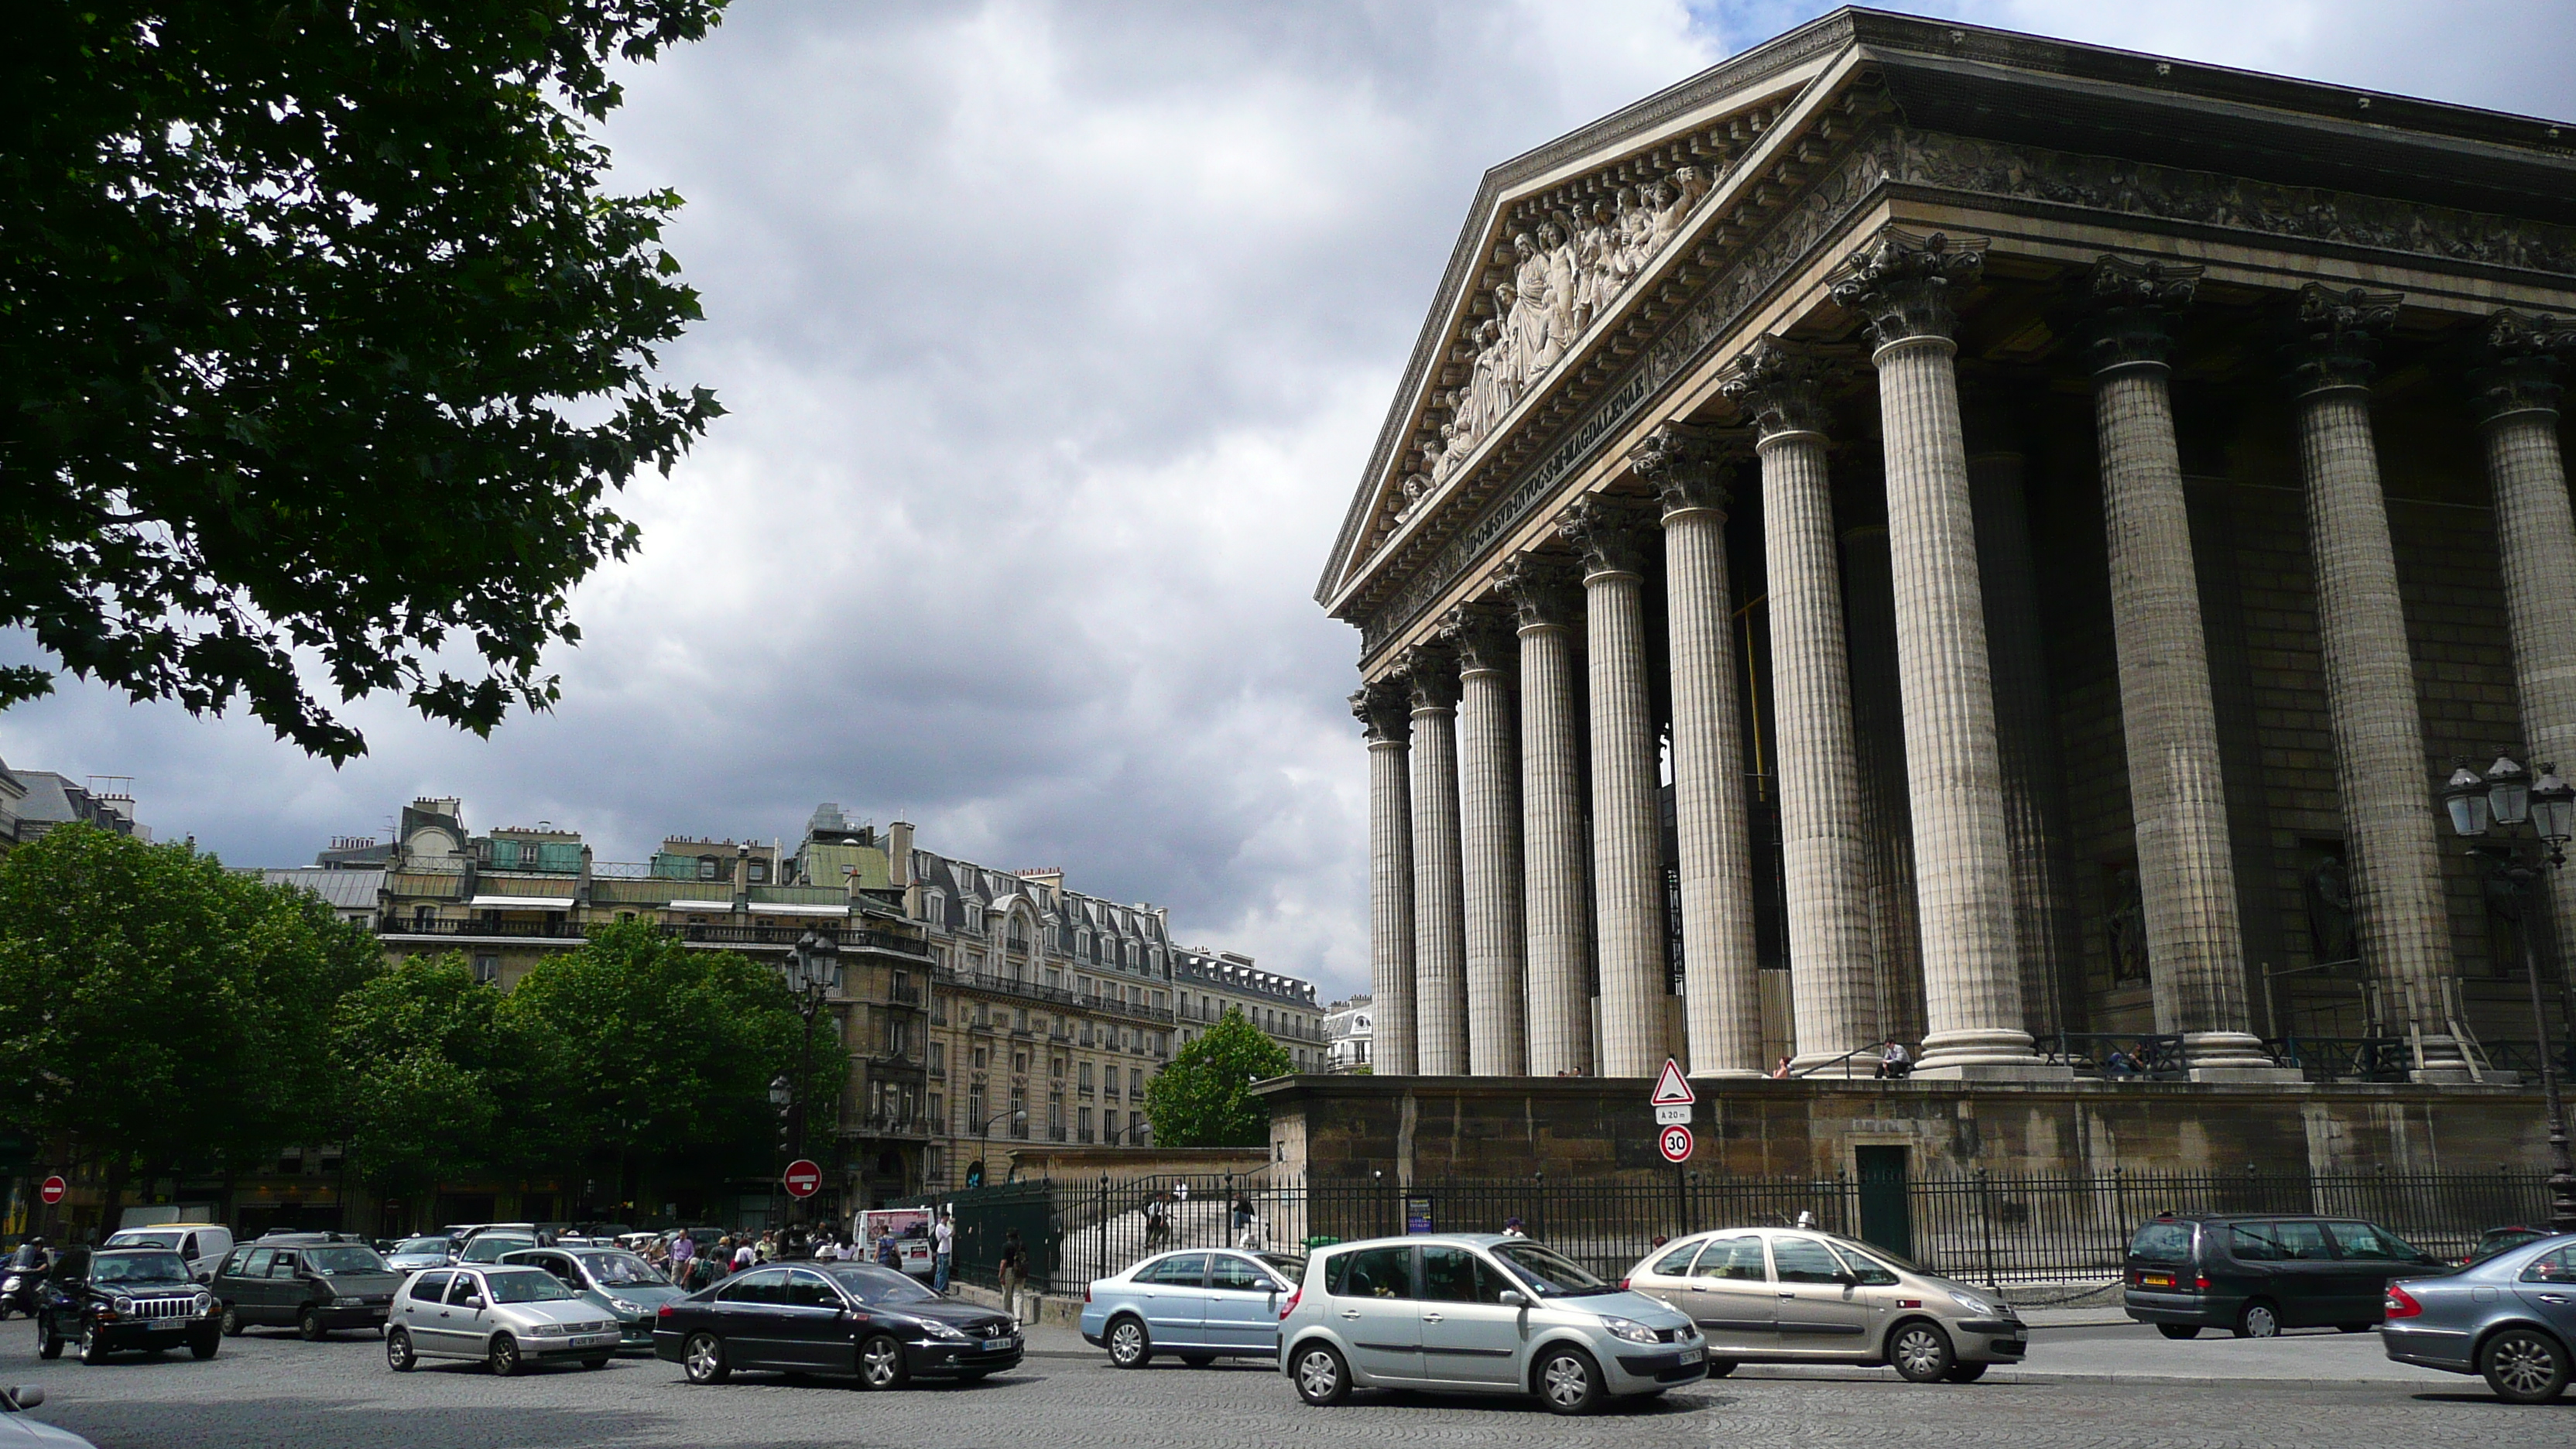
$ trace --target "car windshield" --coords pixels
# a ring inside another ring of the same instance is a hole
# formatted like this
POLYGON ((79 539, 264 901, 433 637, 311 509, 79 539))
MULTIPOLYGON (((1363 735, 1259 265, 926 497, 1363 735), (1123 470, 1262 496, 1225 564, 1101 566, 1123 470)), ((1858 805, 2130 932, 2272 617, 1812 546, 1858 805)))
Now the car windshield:
POLYGON ((485 1275, 493 1301, 502 1304, 515 1304, 569 1300, 578 1296, 548 1273, 534 1269, 493 1272, 485 1275))
POLYGON ((896 1305, 938 1302, 941 1296, 903 1274, 875 1267, 853 1264, 836 1266, 827 1270, 842 1287, 868 1305, 896 1305))
POLYGON ((1876 1260, 1882 1264, 1908 1273, 1925 1274, 1926 1270, 1911 1260, 1876 1244, 1865 1244, 1834 1234, 1832 1240, 1836 1247, 1847 1253, 1856 1253, 1876 1260))
POLYGON ((2492 1233, 2483 1239, 2463 1260, 2464 1266, 2475 1266, 2501 1254, 2548 1236, 2548 1234, 2532 1229, 2516 1229, 2492 1233))
POLYGON ((497 1262, 506 1253, 534 1248, 536 1244, 533 1239, 525 1236, 510 1236, 495 1234, 485 1234, 475 1238, 467 1244, 462 1255, 463 1261, 479 1263, 497 1262))
POLYGON ((303 1256, 307 1265, 326 1275, 333 1274, 388 1271, 385 1262, 372 1248, 362 1245, 332 1245, 306 1249, 303 1256))
POLYGON ((404 1240, 397 1245, 394 1252, 404 1255, 445 1255, 450 1245, 450 1240, 444 1237, 418 1237, 404 1240))
POLYGON ((128 1253, 102 1253, 93 1258, 91 1276, 93 1281, 102 1284, 178 1282, 189 1282, 190 1276, 185 1262, 173 1252, 152 1251, 128 1253))
POLYGON ((1302 1283, 1307 1267, 1307 1259, 1298 1256, 1275 1253, 1258 1253, 1256 1257, 1284 1276, 1291 1284, 1302 1283))
POLYGON ((181 1245, 183 1234, 179 1232, 139 1232, 125 1231, 117 1233, 111 1241, 111 1246, 157 1248, 175 1250, 181 1245))
POLYGON ((624 1252, 586 1252, 577 1256, 597 1285, 604 1288, 631 1286, 667 1286, 669 1279, 635 1254, 624 1252))
POLYGON ((1614 1285, 1607 1283, 1550 1249, 1534 1243, 1524 1241, 1497 1245, 1492 1251, 1520 1275, 1540 1297, 1567 1297, 1620 1291, 1614 1285))

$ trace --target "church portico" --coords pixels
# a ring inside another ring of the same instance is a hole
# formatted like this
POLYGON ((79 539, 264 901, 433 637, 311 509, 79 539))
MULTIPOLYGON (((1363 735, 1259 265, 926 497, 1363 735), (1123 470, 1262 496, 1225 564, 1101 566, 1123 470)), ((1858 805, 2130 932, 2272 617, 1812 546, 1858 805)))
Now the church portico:
POLYGON ((1373 922, 1381 1073, 1648 1076, 1671 1054, 1696 1075, 1867 1075, 1893 1035, 1930 1079, 2040 1083, 2101 1074, 2122 1038, 2173 1043, 2159 1073, 2253 1090, 2368 1072, 2433 1088, 2506 1079, 2491 1046, 2565 1036, 2564 927, 2499 906, 2441 829, 2434 792, 2452 754, 2576 756, 2576 560, 2555 391, 2576 313, 2576 158, 2545 123, 1860 11, 1833 14, 1488 173, 1317 597, 1359 630, 1366 698, 1400 681, 1415 709, 1404 733, 1371 707, 1373 922), (2545 1033, 2519 999, 2522 932, 2554 971, 2545 1033))

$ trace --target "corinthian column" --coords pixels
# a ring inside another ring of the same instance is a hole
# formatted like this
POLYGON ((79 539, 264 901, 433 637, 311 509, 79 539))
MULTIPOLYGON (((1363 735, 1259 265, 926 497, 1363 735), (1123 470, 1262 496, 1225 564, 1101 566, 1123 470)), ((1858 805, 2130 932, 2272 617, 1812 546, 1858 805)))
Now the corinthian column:
POLYGON ((1455 657, 1446 647, 1416 647, 1406 651, 1403 666, 1410 690, 1412 826, 1415 906, 1415 1030, 1418 1072, 1423 1075, 1462 1075, 1467 1070, 1463 895, 1456 726, 1459 691, 1455 657))
MULTIPOLYGON (((2495 526, 2503 574, 2524 739, 2535 777, 2542 762, 2576 771, 2576 525, 2571 525, 2568 485, 2558 437, 2560 359, 2576 353, 2576 328, 2549 316, 2528 318, 2506 311, 2494 319, 2488 339, 2493 364, 2476 376, 2485 454, 2495 502, 2495 526)), ((2561 869, 2549 874, 2561 959, 2576 958, 2576 881, 2561 869)))
POLYGON ((1516 610, 1520 678, 1521 767, 1527 944, 1527 1071, 1534 1076, 1588 1075, 1593 1071, 1587 850, 1584 830, 1582 765, 1572 625, 1579 608, 1579 586, 1563 556, 1523 553, 1506 566, 1499 583, 1516 610))
POLYGON ((1861 835, 1850 689, 1821 404, 1810 358, 1767 336, 1736 362, 1723 390, 1754 421, 1759 435, 1777 756, 1784 776, 1798 781, 1780 795, 1796 1066, 1813 1069, 1875 1041, 1880 1029, 1867 906, 1868 860, 1861 835))
POLYGON ((1887 531, 1882 522, 1845 527, 1839 535, 1850 691, 1850 723, 1859 784, 1858 827, 1869 870, 1866 906, 1875 979, 1876 1031, 1905 1042, 1919 1040, 1923 1031, 1923 990, 1909 806, 1904 756, 1903 708, 1898 679, 1892 579, 1887 531))
POLYGON ((1512 629, 1494 606, 1478 604, 1453 609, 1444 629, 1458 649, 1462 695, 1458 716, 1464 889, 1467 1070, 1475 1076, 1519 1076, 1525 1072, 1523 872, 1517 750, 1514 737, 1512 672, 1518 648, 1512 629))
POLYGON ((1558 526, 1583 554, 1589 665, 1594 863, 1600 960, 1601 1076, 1649 1077, 1659 1069, 1665 1048, 1664 914, 1660 858, 1658 751, 1647 681, 1640 546, 1645 513, 1634 501, 1594 495, 1574 503, 1558 526))
POLYGON ((1409 722, 1405 692, 1396 681, 1381 678, 1349 697, 1354 714, 1362 722, 1370 763, 1370 895, 1374 1073, 1404 1077, 1416 1073, 1414 1006, 1414 917, 1412 827, 1408 761, 1409 722))
POLYGON ((2370 354, 2402 298, 2394 293, 2336 292, 2311 284, 2300 297, 2293 377, 2299 396, 2300 447, 2339 792, 2350 862, 2356 933, 2365 968, 2383 989, 2384 1030, 2420 1029, 2428 1078, 2464 1077, 2465 1065, 2444 1023, 2442 988, 2452 970, 2430 781, 2410 652, 2369 414, 2370 354))
POLYGON ((2250 1027, 2236 887, 2205 638, 2168 382, 2169 315, 2189 304, 2201 267, 2104 256, 2092 272, 2090 342, 2117 662, 2139 878, 2157 1031, 2182 1035, 2186 1062, 2196 1079, 2272 1069, 2250 1027))
POLYGON ((1764 1073, 1751 866, 1733 652, 1725 528, 1733 450, 1708 431, 1668 422, 1630 453, 1630 466, 1661 498, 1667 574, 1673 755, 1690 1074, 1696 1076, 1760 1076, 1764 1073))
POLYGON ((1936 1076, 2041 1074, 2024 1018, 1987 643, 1954 364, 1954 291, 1976 281, 1982 254, 1938 236, 1916 238, 1890 229, 1851 257, 1834 298, 1864 316, 1874 337, 1886 461, 1887 497, 1926 994, 1923 1072, 1936 1076))

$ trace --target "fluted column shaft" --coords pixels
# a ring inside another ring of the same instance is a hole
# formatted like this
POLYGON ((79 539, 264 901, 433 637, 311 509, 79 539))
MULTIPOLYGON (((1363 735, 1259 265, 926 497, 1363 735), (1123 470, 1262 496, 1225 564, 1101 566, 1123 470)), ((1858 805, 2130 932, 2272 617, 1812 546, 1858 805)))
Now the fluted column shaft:
POLYGON ((1378 693, 1373 713, 1367 690, 1353 702, 1368 726, 1370 797, 1369 829, 1373 1071, 1380 1075, 1414 1075, 1416 1068, 1414 1029, 1414 923, 1412 821, 1409 774, 1409 736, 1402 707, 1378 693))
POLYGON ((1585 544, 1585 604, 1590 700, 1593 849, 1600 962, 1601 1076, 1653 1076, 1665 1056, 1664 903, 1660 853, 1659 769, 1656 730, 1649 700, 1641 573, 1636 561, 1636 517, 1597 498, 1577 507, 1595 509, 1587 523, 1568 522, 1585 544))
POLYGON ((1669 623, 1673 767, 1689 1064, 1693 1076, 1761 1076, 1764 1071, 1751 864, 1731 624, 1722 466, 1711 441, 1668 424, 1631 458, 1633 466, 1662 494, 1669 623))
POLYGON ((1844 529, 1840 536, 1850 687, 1850 717, 1858 784, 1858 821, 1869 866, 1866 906, 1874 971, 1877 1032, 1905 1041, 1918 1041, 1923 1031, 1923 991, 1910 816, 1905 768, 1903 714, 1895 638, 1893 588, 1887 532, 1882 524, 1866 524, 1844 529))
POLYGON ((1463 1074, 1467 1071, 1463 893, 1454 675, 1447 661, 1429 661, 1416 673, 1412 715, 1411 773, 1415 920, 1415 1029, 1418 1073, 1426 1076, 1463 1074))
POLYGON ((2165 363, 2141 345, 2098 351, 2094 391, 2123 727, 2157 1030, 2183 1035, 2186 1060, 2195 1071, 2270 1067, 2250 1027, 2236 886, 2205 637, 2165 363))
POLYGON ((1525 1073, 1523 870, 1519 773, 1513 718, 1513 683, 1505 663, 1518 646, 1499 620, 1469 620, 1462 636, 1461 704, 1458 717, 1464 890, 1467 1070, 1475 1076, 1517 1076, 1525 1073))
POLYGON ((1589 956, 1588 873, 1583 804, 1581 725, 1577 715, 1576 660, 1570 622, 1574 611, 1570 581, 1524 566, 1511 581, 1518 614, 1521 749, 1520 754, 1527 941, 1527 1069, 1533 1076, 1588 1075, 1593 1069, 1589 956))

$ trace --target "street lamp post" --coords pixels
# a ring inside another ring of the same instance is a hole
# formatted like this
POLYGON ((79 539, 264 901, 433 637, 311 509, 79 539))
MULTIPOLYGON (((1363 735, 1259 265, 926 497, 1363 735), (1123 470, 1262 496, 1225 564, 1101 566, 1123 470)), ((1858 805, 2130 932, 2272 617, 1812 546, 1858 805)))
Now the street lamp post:
MULTIPOLYGON (((840 982, 841 972, 836 941, 817 931, 807 931, 790 950, 789 981, 799 995, 803 1032, 798 1075, 791 1084, 787 1114, 787 1155, 791 1164, 805 1157, 805 1122, 815 1020, 825 995, 840 982)), ((791 1199, 789 1213, 801 1219, 803 1215, 800 1202, 791 1199)))
POLYGON ((2550 1180, 2552 1230, 2576 1233, 2576 1172, 2543 1003, 2533 931, 2533 910, 2548 872, 2565 868, 2565 845, 2576 832, 2576 792, 2544 762, 2537 783, 2509 756, 2500 756, 2482 776, 2462 758, 2440 794, 2457 836, 2482 843, 2469 848, 2513 892, 2538 1050, 2552 1164, 2550 1180), (2536 849, 2527 859, 2522 848, 2527 841, 2536 849))
POLYGON ((1025 1105, 1012 1107, 983 1120, 978 1126, 979 1148, 978 1162, 984 1166, 987 1180, 989 1182, 989 1127, 995 1123, 1009 1118, 1019 1123, 1025 1123, 1027 1116, 1025 1105))

